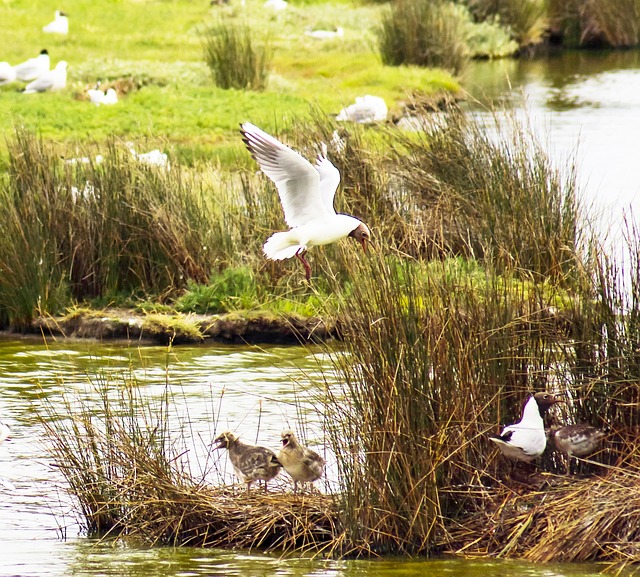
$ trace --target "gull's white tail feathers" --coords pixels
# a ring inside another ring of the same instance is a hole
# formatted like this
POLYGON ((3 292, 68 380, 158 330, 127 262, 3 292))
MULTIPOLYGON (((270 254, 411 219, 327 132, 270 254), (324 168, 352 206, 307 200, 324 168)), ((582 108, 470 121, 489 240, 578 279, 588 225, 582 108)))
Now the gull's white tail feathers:
POLYGON ((294 257, 298 251, 302 251, 306 250, 306 247, 296 243, 289 231, 279 232, 272 235, 266 242, 263 247, 263 251, 268 258, 272 260, 282 260, 294 257))

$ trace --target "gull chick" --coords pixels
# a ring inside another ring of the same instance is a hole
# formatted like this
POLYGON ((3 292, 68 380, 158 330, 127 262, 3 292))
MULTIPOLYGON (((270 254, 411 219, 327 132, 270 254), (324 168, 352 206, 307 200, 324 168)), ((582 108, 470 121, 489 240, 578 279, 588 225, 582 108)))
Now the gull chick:
POLYGON ((508 458, 529 463, 544 453, 546 445, 546 435, 544 426, 543 417, 547 409, 554 404, 563 401, 551 393, 539 392, 529 398, 525 404, 521 420, 517 423, 505 427, 499 435, 490 435, 489 439, 497 444, 501 452, 508 458))
POLYGON ((284 468, 294 481, 294 493, 297 493, 298 483, 312 482, 320 478, 324 471, 325 461, 318 453, 300 444, 292 430, 284 430, 281 435, 282 445, 277 458, 284 468))
POLYGON ((326 144, 318 157, 314 166, 300 155, 251 123, 246 122, 240 126, 245 145, 262 170, 276 185, 284 211, 285 220, 291 230, 274 234, 264 243, 263 251, 270 260, 280 260, 297 257, 303 264, 307 281, 311 279, 311 269, 304 255, 310 247, 332 243, 347 237, 354 237, 364 248, 371 235, 366 225, 355 217, 336 213, 333 204, 335 193, 340 181, 340 172, 326 157, 326 144))
POLYGON ((242 442, 231 432, 227 431, 218 436, 214 441, 217 449, 226 448, 236 474, 247 486, 247 493, 249 493, 251 484, 255 481, 264 481, 264 488, 267 492, 267 482, 279 475, 281 464, 272 450, 265 447, 246 444, 242 442))
POLYGON ((54 20, 48 24, 43 27, 43 32, 48 33, 61 34, 65 35, 68 34, 69 25, 68 20, 68 15, 64 12, 56 10, 54 20))
POLYGON ((14 66, 17 81, 29 82, 49 72, 50 68, 50 58, 47 50, 43 49, 38 56, 27 60, 14 66))

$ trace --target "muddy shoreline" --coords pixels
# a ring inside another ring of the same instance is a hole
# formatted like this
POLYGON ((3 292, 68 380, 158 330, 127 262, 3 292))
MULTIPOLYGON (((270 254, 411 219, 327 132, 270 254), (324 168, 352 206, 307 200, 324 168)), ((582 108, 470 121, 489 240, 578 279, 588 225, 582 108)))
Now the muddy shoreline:
POLYGON ((268 312, 248 311, 211 315, 142 314, 131 310, 110 308, 97 311, 88 310, 76 311, 66 315, 37 317, 25 331, 6 331, 4 335, 40 335, 45 337, 79 339, 136 341, 142 344, 194 344, 210 342, 234 344, 298 344, 321 342, 339 337, 338 323, 334 320, 290 315, 277 315, 268 312))

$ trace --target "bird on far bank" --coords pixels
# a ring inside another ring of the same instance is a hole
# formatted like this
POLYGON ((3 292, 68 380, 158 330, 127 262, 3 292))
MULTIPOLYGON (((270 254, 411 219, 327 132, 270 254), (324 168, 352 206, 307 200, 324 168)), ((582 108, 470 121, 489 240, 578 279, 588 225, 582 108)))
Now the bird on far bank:
POLYGON ((299 443, 293 431, 286 430, 281 433, 282 446, 277 455, 278 460, 282 465, 286 472, 290 475, 294 482, 294 493, 298 492, 298 483, 311 483, 320 478, 324 471, 325 461, 318 453, 299 443))
POLYGON ((68 16, 65 12, 56 10, 54 20, 42 28, 42 31, 46 33, 60 34, 64 35, 68 34, 69 27, 68 16))
POLYGON ((11 83, 16 81, 16 73, 15 68, 5 61, 6 62, 0 62, 0 86, 11 83))
POLYGON ((42 75, 27 85, 23 93, 27 94, 50 91, 58 91, 62 90, 66 87, 67 75, 67 61, 59 61, 55 68, 42 75))
POLYGON ((1 422, 0 423, 0 444, 2 444, 5 440, 9 438, 11 433, 10 428, 5 424, 1 422))
POLYGON ((546 447, 546 436, 543 419, 546 410, 553 405, 564 400, 548 392, 538 392, 531 396, 525 404, 521 420, 517 423, 505 427, 499 435, 489 435, 489 439, 496 444, 502 453, 507 457, 514 460, 530 463, 542 454, 546 447))
POLYGON ((380 97, 369 95, 356 97, 356 102, 342 109, 336 117, 336 121, 350 121, 362 124, 369 124, 386 120, 388 112, 387 106, 384 100, 380 97))
POLYGON ((28 82, 36 79, 50 71, 50 58, 47 50, 43 49, 38 55, 14 66, 17 81, 28 82))
POLYGON ((264 3, 264 7, 275 11, 281 11, 287 8, 288 4, 286 0, 266 0, 264 3))
POLYGON ((226 448, 235 473, 247 486, 247 493, 249 494, 251 484, 255 481, 263 481, 265 493, 267 489, 267 482, 278 475, 281 469, 281 464, 272 450, 265 447, 246 444, 240 441, 232 432, 226 431, 219 435, 214 441, 217 449, 226 448))
POLYGON ((342 27, 338 27, 334 30, 309 30, 305 31, 305 35, 309 36, 316 39, 329 39, 336 38, 344 36, 344 31, 342 27))
POLYGON ((93 89, 89 89, 87 93, 91 102, 96 106, 105 105, 113 105, 118 102, 118 98, 116 90, 114 88, 110 88, 105 92, 98 88, 93 89))
POLYGON ((340 181, 340 172, 326 157, 326 148, 324 144, 314 166, 298 153, 249 122, 241 124, 241 132, 245 145, 260 168, 276 185, 284 212, 285 221, 291 230, 272 234, 262 248, 268 259, 281 260, 296 257, 304 265, 307 282, 311 277, 311 268, 304 255, 310 247, 333 243, 343 238, 351 237, 357 240, 365 250, 370 237, 370 231, 364 223, 352 216, 336 213, 333 204, 335 193, 340 181))

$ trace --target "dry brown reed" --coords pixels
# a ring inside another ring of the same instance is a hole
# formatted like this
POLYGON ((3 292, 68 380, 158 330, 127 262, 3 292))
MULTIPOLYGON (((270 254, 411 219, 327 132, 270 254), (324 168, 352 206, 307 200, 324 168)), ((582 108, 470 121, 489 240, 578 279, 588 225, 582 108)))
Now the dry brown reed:
POLYGON ((70 493, 78 502, 88 534, 97 537, 126 537, 152 545, 215 547, 307 552, 335 555, 347 553, 334 497, 317 493, 297 494, 254 491, 248 495, 244 485, 233 487, 215 487, 190 475, 184 449, 169 440, 168 395, 155 402, 143 398, 130 383, 119 390, 114 384, 99 383, 91 389, 98 399, 99 409, 91 399, 72 400, 66 395, 64 412, 49 405, 43 417, 56 466, 68 483, 70 493))
POLYGON ((502 557, 519 557, 538 562, 601 561, 612 563, 619 569, 626 564, 640 562, 638 543, 640 539, 640 470, 637 459, 634 466, 613 469, 603 477, 575 478, 561 478, 549 476, 542 489, 519 492, 504 486, 485 491, 480 497, 482 504, 473 515, 465 518, 464 523, 451 527, 441 545, 447 551, 468 555, 488 555, 502 557))

